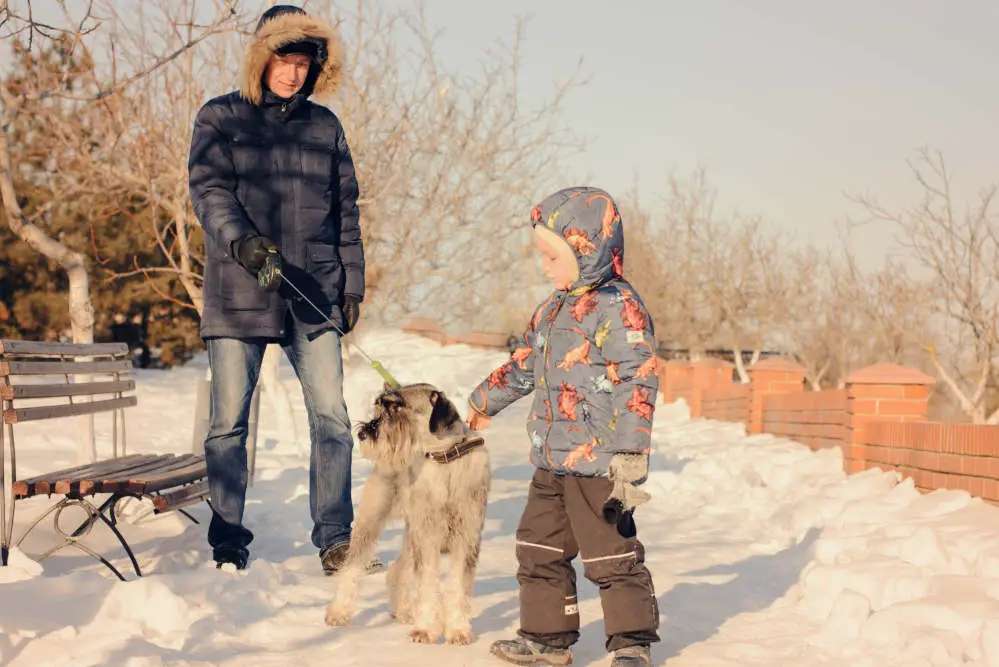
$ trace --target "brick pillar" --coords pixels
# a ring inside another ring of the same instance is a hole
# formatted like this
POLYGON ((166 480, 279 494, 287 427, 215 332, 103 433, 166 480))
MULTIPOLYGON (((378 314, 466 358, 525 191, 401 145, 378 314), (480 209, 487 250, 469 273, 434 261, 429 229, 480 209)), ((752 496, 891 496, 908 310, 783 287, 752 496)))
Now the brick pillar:
POLYGON ((734 367, 732 363, 716 358, 706 358, 691 363, 690 380, 693 386, 690 409, 692 418, 697 418, 703 416, 703 396, 706 391, 732 384, 734 367))
POLYGON ((678 384, 689 382, 691 378, 692 367, 689 360, 675 359, 665 362, 662 366, 662 375, 660 379, 660 392, 663 394, 663 403, 670 403, 676 400, 675 388, 678 384))
POLYGON ((931 376, 916 370, 888 363, 879 363, 854 372, 846 378, 848 397, 848 424, 850 431, 850 440, 844 451, 844 469, 847 474, 863 471, 866 467, 866 455, 865 450, 868 440, 868 424, 873 421, 884 421, 897 423, 926 421, 928 414, 928 399, 936 380, 931 376))
POLYGON ((804 391, 804 382, 806 371, 804 367, 788 360, 777 358, 770 358, 759 362, 748 369, 751 388, 750 422, 747 428, 747 433, 756 434, 763 432, 763 419, 765 396, 775 394, 800 393, 804 391))

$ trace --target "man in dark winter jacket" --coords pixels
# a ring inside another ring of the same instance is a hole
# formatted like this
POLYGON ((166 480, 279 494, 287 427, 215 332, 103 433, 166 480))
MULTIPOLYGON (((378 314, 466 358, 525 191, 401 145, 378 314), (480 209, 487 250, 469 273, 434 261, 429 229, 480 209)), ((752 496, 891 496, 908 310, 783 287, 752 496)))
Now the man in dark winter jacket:
POLYGON ((205 446, 213 518, 207 534, 217 563, 245 567, 253 534, 242 524, 247 483, 246 442, 249 405, 267 343, 281 343, 301 383, 311 429, 310 508, 314 524, 312 538, 328 575, 337 569, 346 553, 353 516, 350 488, 353 439, 342 390, 343 368, 338 327, 344 334, 355 326, 364 294, 364 257, 359 222, 357 179, 343 127, 333 112, 309 99, 330 97, 340 84, 342 66, 339 41, 331 25, 296 7, 278 4, 262 15, 242 61, 240 89, 208 101, 197 113, 189 159, 190 189, 194 210, 205 232, 204 305, 200 332, 206 342, 212 378, 210 424, 205 446), (282 272, 272 271, 276 260, 282 272))

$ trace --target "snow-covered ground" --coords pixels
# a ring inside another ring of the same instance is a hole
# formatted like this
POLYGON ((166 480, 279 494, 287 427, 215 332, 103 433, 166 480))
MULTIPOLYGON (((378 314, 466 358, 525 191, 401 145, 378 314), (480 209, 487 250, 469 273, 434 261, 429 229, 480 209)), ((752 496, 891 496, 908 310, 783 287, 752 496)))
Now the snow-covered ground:
MULTIPOLYGON (((959 491, 920 495, 911 484, 874 470, 846 479, 836 451, 813 453, 797 443, 768 436, 746 437, 740 425, 688 420, 683 404, 658 407, 654 436, 656 450, 648 488, 654 497, 637 515, 660 600, 662 642, 652 649, 655 665, 712 667, 758 665, 873 667, 948 665, 999 666, 999 510, 959 491)), ((129 520, 123 526, 148 576, 122 584, 94 560, 68 549, 38 564, 29 559, 53 539, 50 524, 36 530, 8 569, 0 571, 0 665, 12 667, 49 665, 150 667, 156 665, 498 665, 488 653, 489 642, 514 633, 519 620, 513 536, 531 474, 523 426, 527 401, 495 419, 487 435, 493 458, 494 478, 473 607, 476 642, 466 647, 411 645, 406 630, 389 619, 382 573, 365 578, 356 620, 346 628, 328 629, 322 620, 334 583, 323 575, 308 537, 307 464, 303 443, 284 440, 273 420, 261 419, 256 481, 249 494, 246 519, 256 534, 250 569, 237 573, 216 570, 204 541, 204 528, 171 515, 129 520)), ((203 358, 181 370, 139 372, 139 404, 128 422, 130 451, 190 451, 196 384, 204 371, 203 358)), ((505 354, 439 345, 394 331, 369 334, 363 345, 402 381, 430 381, 445 389, 464 412, 464 396, 505 354)), ((24 424, 18 431, 21 476, 74 463, 74 439, 47 434, 44 425, 24 424)), ((598 593, 579 571, 583 632, 574 665, 607 665, 598 593)), ((382 382, 358 355, 347 366, 348 405, 354 419, 365 416, 382 382)), ((307 434, 298 386, 284 361, 280 372, 292 395, 300 434, 307 434)), ((127 573, 127 562, 99 526, 91 539, 127 573)), ((380 556, 391 560, 400 545, 400 526, 392 524, 381 542, 380 556)), ((40 499, 18 504, 18 531, 47 501, 40 499)), ((354 478, 356 499, 371 464, 356 456, 354 478)), ((203 504, 192 511, 201 520, 209 516, 203 504)), ((99 434, 111 426, 98 419, 99 434)))

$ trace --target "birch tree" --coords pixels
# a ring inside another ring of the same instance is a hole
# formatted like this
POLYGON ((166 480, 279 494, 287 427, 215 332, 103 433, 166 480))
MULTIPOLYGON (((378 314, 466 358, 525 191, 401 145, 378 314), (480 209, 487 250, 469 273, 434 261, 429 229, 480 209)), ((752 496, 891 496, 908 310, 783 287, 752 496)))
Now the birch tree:
MULTIPOLYGON (((84 109, 92 105, 112 105, 116 96, 192 47, 206 35, 219 29, 228 18, 228 12, 189 43, 174 51, 157 54, 138 68, 120 67, 111 47, 107 73, 82 90, 67 85, 76 66, 92 67, 87 45, 88 40, 107 36, 113 46, 113 36, 101 34, 104 13, 112 13, 111 3, 94 1, 70 3, 62 0, 45 4, 57 20, 44 22, 38 18, 32 0, 6 1, 0 12, 0 40, 17 57, 36 58, 40 66, 12 85, 0 87, 0 195, 5 222, 15 235, 46 258, 58 264, 67 273, 69 312, 72 341, 79 343, 93 343, 94 313, 91 300, 89 278, 84 256, 68 247, 45 231, 44 209, 40 219, 28 220, 20 206, 16 189, 10 142, 12 128, 23 114, 44 115, 57 107, 65 118, 66 106, 84 109), (39 55, 48 49, 60 53, 64 68, 54 70, 39 55)), ((77 459, 81 463, 96 460, 96 449, 93 434, 93 416, 82 417, 81 441, 77 459)))

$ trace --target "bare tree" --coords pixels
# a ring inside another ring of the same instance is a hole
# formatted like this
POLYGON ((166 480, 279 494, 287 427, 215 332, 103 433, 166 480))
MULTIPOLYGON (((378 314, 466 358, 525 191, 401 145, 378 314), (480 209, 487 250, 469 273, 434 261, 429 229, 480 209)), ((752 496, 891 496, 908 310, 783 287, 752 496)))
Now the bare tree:
POLYGON ((786 315, 778 329, 783 342, 781 348, 805 367, 807 380, 814 392, 828 386, 842 386, 844 378, 854 369, 867 362, 872 337, 858 305, 858 299, 867 298, 855 289, 851 274, 840 259, 830 253, 823 253, 811 246, 804 246, 793 251, 787 256, 785 280, 788 290, 783 306, 786 315))
POLYGON ((699 358, 709 346, 719 341, 722 334, 723 317, 707 283, 715 269, 712 245, 725 228, 715 217, 715 194, 708 184, 705 169, 699 169, 685 182, 671 175, 659 210, 655 213, 645 210, 640 202, 637 188, 621 200, 622 214, 627 221, 625 274, 636 286, 657 322, 657 338, 661 343, 686 348, 693 359, 699 358))
MULTIPOLYGON (((16 56, 39 64, 13 85, 0 87, 0 191, 5 219, 12 232, 34 249, 63 268, 69 281, 69 313, 73 341, 92 344, 94 319, 87 268, 83 255, 71 249, 45 232, 44 207, 38 219, 28 219, 19 205, 10 142, 14 126, 25 114, 54 121, 45 125, 55 136, 90 137, 90 130, 70 132, 61 119, 68 118, 67 107, 84 112, 96 105, 112 106, 122 91, 164 66, 198 43, 200 36, 172 51, 154 54, 139 67, 125 67, 116 59, 114 47, 109 50, 109 60, 101 77, 89 56, 88 39, 97 39, 104 21, 101 15, 113 13, 110 3, 91 0, 86 3, 75 3, 73 8, 64 0, 55 2, 60 14, 57 21, 42 22, 37 16, 30 0, 17 3, 5 2, 0 20, 0 39, 16 56), (94 81, 83 90, 69 85, 79 67, 95 72, 94 81), (56 68, 42 54, 52 50, 61 55, 56 68)), ((82 462, 96 459, 92 416, 84 420, 83 437, 77 458, 82 462)), ((77 195, 80 188, 74 184, 56 189, 68 197, 77 195)), ((209 27, 208 32, 216 31, 227 17, 209 27)), ((113 46, 114 36, 106 35, 113 46)), ((64 173, 58 168, 52 175, 64 173)))
MULTIPOLYGON (((5 219, 12 232, 30 246, 49 259, 57 263, 66 271, 69 282, 69 311, 73 340, 82 343, 93 343, 93 311, 90 301, 88 276, 84 258, 47 234, 42 227, 26 217, 19 204, 14 182, 14 166, 11 159, 10 134, 13 125, 21 114, 42 103, 46 98, 63 94, 61 83, 66 79, 58 74, 41 70, 18 86, 0 86, 0 191, 5 219)), ((33 18, 31 3, 27 0, 22 9, 5 2, 0 37, 16 54, 34 49, 41 49, 56 41, 71 48, 97 27, 92 5, 88 6, 81 16, 71 17, 66 28, 41 23, 33 18)), ((65 11, 65 3, 60 3, 65 11)))
POLYGON ((996 387, 995 357, 999 322, 999 238, 992 208, 997 186, 991 185, 981 190, 976 199, 959 213, 952 188, 952 179, 942 154, 924 149, 908 164, 924 195, 919 202, 900 212, 889 211, 870 196, 856 197, 869 215, 868 220, 892 225, 896 231, 896 242, 907 251, 920 272, 926 275, 925 295, 930 306, 929 330, 935 328, 946 346, 942 354, 932 342, 924 342, 924 346, 937 373, 967 416, 975 423, 999 423, 999 413, 989 395, 996 387))
POLYGON ((879 270, 864 271, 859 267, 853 254, 849 252, 843 252, 842 279, 838 283, 838 288, 864 322, 866 330, 870 332, 870 356, 879 360, 897 364, 918 363, 913 354, 930 341, 931 332, 928 326, 929 285, 912 277, 903 263, 889 256, 879 270))
POLYGON ((490 327, 494 303, 520 304, 517 328, 529 312, 531 271, 509 271, 524 262, 523 254, 530 244, 529 210, 548 190, 565 184, 556 181, 564 162, 581 145, 561 124, 561 112, 569 92, 582 83, 575 71, 543 99, 522 99, 519 88, 525 23, 518 20, 512 43, 484 50, 478 75, 464 75, 457 63, 444 63, 438 52, 435 33, 428 24, 422 7, 388 13, 366 0, 358 0, 355 12, 344 12, 343 28, 347 43, 344 93, 337 109, 346 126, 358 167, 362 196, 362 221, 368 255, 380 276, 370 306, 390 321, 414 312, 435 317, 446 327, 460 322, 468 326, 490 327), (414 48, 402 53, 399 44, 414 43, 414 48))
MULTIPOLYGON (((575 75, 553 89, 550 98, 523 103, 519 95, 519 73, 524 25, 520 24, 508 52, 487 51, 479 76, 464 76, 457 65, 443 63, 421 8, 388 12, 368 0, 359 0, 354 10, 333 18, 345 39, 345 82, 333 108, 345 125, 361 187, 361 222, 365 241, 368 293, 365 319, 396 320, 414 312, 472 326, 494 325, 491 305, 499 301, 510 306, 510 317, 519 327, 531 302, 526 293, 533 272, 508 270, 522 262, 530 240, 527 218, 532 205, 559 174, 560 160, 579 144, 558 125, 566 94, 581 81, 575 75), (416 45, 404 54, 399 44, 416 45), (492 290, 483 289, 485 275, 492 290)), ((96 174, 155 203, 160 210, 143 224, 168 261, 165 267, 136 266, 136 272, 178 274, 192 306, 200 311, 203 245, 187 196, 186 163, 192 117, 206 97, 231 89, 238 69, 241 36, 251 30, 255 15, 237 14, 230 20, 235 29, 204 42, 134 88, 113 111, 114 161, 92 156, 96 174)), ((143 4, 145 17, 118 17, 116 24, 133 62, 143 62, 152 49, 190 40, 177 26, 192 26, 194 16, 203 13, 206 2, 154 0, 143 4)), ((337 7, 310 5, 312 13, 333 14, 337 7)))
POLYGON ((746 220, 734 220, 726 224, 713 226, 705 240, 705 250, 708 254, 710 271, 703 276, 707 297, 713 304, 712 312, 717 312, 726 339, 733 352, 736 369, 742 383, 749 383, 749 377, 743 357, 743 350, 752 349, 754 359, 758 359, 765 345, 774 341, 774 330, 786 321, 786 309, 790 284, 783 268, 789 251, 788 238, 782 233, 767 229, 760 219, 754 218, 746 220))

